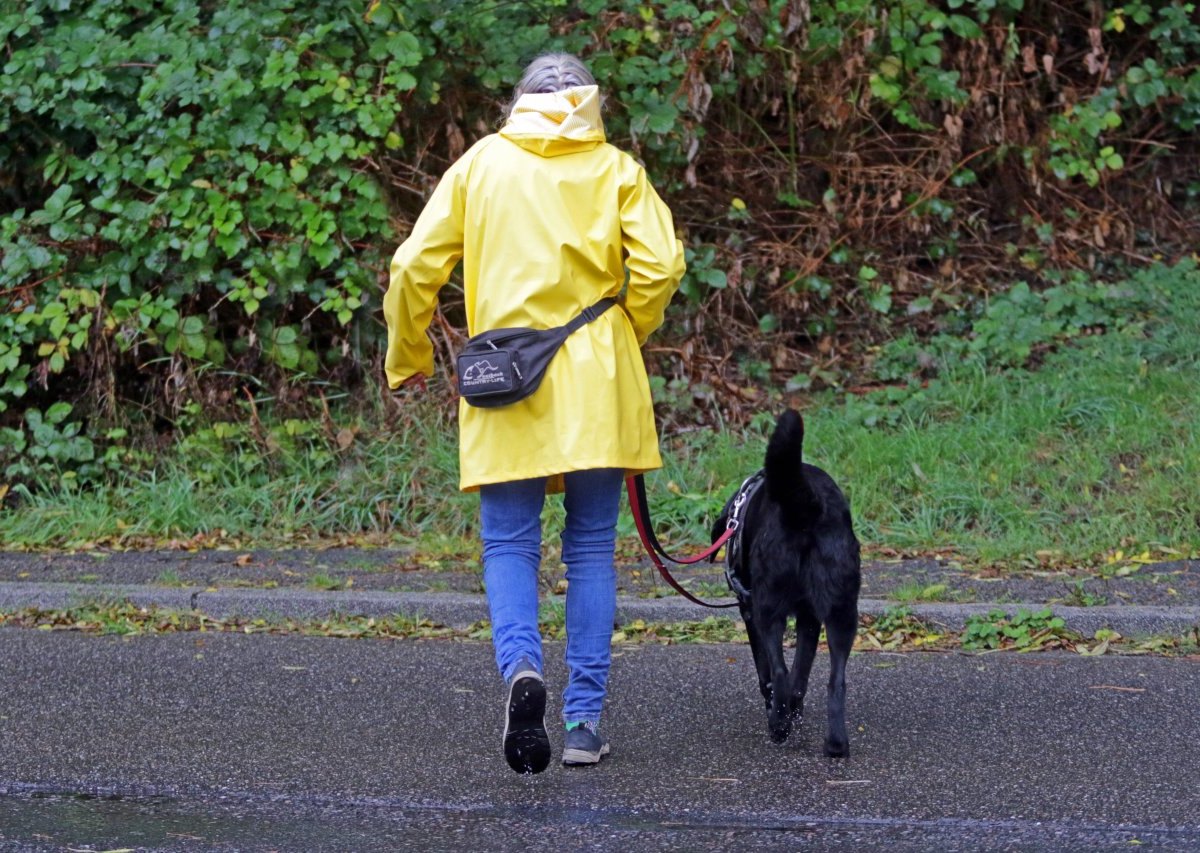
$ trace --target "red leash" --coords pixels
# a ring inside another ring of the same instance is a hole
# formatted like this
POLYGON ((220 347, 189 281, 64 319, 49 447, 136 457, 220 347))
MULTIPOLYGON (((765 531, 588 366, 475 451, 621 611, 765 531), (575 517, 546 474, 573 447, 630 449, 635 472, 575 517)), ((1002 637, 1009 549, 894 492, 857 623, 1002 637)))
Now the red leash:
POLYGON ((644 478, 639 474, 625 477, 631 511, 642 542, 663 579, 676 591, 695 604, 711 608, 725 608, 737 606, 737 601, 720 604, 705 601, 693 595, 679 584, 669 572, 663 560, 686 565, 700 562, 713 556, 736 532, 738 525, 733 520, 713 545, 696 556, 685 558, 676 558, 669 555, 661 545, 654 534, 646 497, 644 478))

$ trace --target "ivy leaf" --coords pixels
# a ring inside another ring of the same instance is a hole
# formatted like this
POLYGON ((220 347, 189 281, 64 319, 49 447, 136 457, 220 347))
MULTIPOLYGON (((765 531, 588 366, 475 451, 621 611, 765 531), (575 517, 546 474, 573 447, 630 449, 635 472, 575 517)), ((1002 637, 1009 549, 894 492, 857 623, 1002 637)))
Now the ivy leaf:
POLYGON ((871 293, 868 298, 868 303, 872 309, 882 314, 886 314, 890 311, 892 304, 892 288, 888 285, 884 285, 871 293))

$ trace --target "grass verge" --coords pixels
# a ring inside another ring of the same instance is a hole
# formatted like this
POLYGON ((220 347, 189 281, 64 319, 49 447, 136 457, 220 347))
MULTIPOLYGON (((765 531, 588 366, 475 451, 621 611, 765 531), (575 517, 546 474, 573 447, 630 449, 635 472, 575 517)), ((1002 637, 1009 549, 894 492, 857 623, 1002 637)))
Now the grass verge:
MULTIPOLYGON (((397 615, 390 617, 341 616, 321 619, 211 617, 202 612, 138 606, 127 602, 93 602, 62 610, 34 608, 0 611, 0 627, 49 631, 73 631, 99 635, 137 636, 192 632, 318 636, 351 639, 437 639, 491 641, 490 625, 485 620, 463 628, 449 627, 418 616, 397 615)), ((1001 610, 971 618, 960 632, 936 628, 899 606, 877 616, 862 617, 854 651, 861 652, 960 651, 980 653, 1001 652, 1071 651, 1085 656, 1128 655, 1200 656, 1200 626, 1186 635, 1127 638, 1112 630, 1101 630, 1090 638, 1070 630, 1048 609, 1035 612, 1021 611, 1011 617, 1001 610)), ((613 644, 747 643, 747 635, 741 621, 727 617, 709 617, 701 621, 660 623, 632 620, 613 633, 613 644)), ((547 640, 565 637, 560 613, 543 613, 540 628, 547 640)))
MULTIPOLYGON (((1068 564, 1081 567, 1193 557, 1200 553, 1200 421, 1194 410, 1200 363, 1200 273, 1193 262, 1148 268, 1120 287, 1077 284, 1035 296, 1020 288, 920 345, 904 339, 879 354, 875 373, 887 382, 865 393, 829 390, 801 401, 807 424, 806 458, 831 472, 851 497, 858 530, 870 554, 936 553, 979 565, 1020 567, 1068 564)), ((422 554, 455 559, 476 553, 477 497, 458 492, 456 429, 444 406, 409 397, 397 413, 379 404, 316 419, 182 424, 179 440, 163 458, 148 463, 130 451, 128 468, 104 484, 83 488, 65 476, 15 488, 0 516, 0 536, 9 548, 158 547, 356 545, 415 545, 422 554)), ((711 520, 740 481, 760 466, 767 435, 784 397, 763 392, 763 410, 746 428, 702 430, 664 437, 665 468, 648 477, 649 498, 662 537, 672 549, 687 550, 706 542, 711 520)), ((623 512, 619 528, 624 552, 639 553, 631 518, 623 512)), ((545 509, 550 543, 563 512, 554 499, 545 509)))

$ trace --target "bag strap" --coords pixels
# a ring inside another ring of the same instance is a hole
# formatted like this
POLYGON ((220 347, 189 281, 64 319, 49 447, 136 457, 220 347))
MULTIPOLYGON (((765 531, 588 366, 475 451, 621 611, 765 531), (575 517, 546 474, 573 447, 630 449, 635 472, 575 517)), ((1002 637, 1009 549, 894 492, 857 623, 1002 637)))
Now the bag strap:
POLYGON ((594 304, 583 309, 580 314, 575 317, 561 328, 565 329, 568 335, 594 320, 602 314, 609 308, 616 304, 616 299, 612 297, 604 297, 594 304))

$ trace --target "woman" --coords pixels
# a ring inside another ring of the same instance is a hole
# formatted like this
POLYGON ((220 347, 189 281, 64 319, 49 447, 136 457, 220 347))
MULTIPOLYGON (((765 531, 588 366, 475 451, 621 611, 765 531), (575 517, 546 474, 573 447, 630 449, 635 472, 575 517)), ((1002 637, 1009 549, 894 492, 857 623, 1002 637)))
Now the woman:
POLYGON ((426 334, 440 289, 461 257, 469 333, 505 327, 547 328, 562 325, 604 296, 617 296, 629 276, 621 302, 571 335, 553 359, 536 393, 502 408, 459 407, 461 489, 480 491, 484 583, 488 598, 497 666, 509 687, 504 740, 505 759, 516 772, 539 773, 549 764, 542 645, 537 622, 542 508, 546 492, 565 492, 566 523, 562 536, 562 558, 567 567, 566 615, 568 684, 563 692, 564 766, 596 764, 610 749, 598 730, 608 677, 616 595, 613 563, 620 490, 624 475, 661 467, 648 381, 639 348, 658 325, 684 271, 682 244, 676 239, 671 215, 634 159, 605 142, 598 87, 585 66, 574 56, 551 53, 531 62, 517 86, 504 128, 478 141, 446 172, 391 264, 390 284, 383 303, 389 339, 384 368, 391 388, 422 381, 433 369, 432 346, 426 334))

